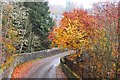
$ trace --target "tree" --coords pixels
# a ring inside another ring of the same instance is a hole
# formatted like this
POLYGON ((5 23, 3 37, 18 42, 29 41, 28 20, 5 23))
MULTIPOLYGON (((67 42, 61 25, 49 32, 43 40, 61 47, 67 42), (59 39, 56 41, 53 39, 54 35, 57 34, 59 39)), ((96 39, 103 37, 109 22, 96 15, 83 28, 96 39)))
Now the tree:
POLYGON ((33 38, 31 38, 32 44, 29 45, 33 46, 34 51, 35 50, 38 50, 45 49, 49 47, 49 42, 47 40, 48 33, 50 28, 53 28, 51 27, 55 24, 54 23, 51 17, 50 16, 49 8, 47 2, 25 2, 24 4, 26 8, 29 8, 28 14, 29 12, 29 19, 31 24, 32 30, 31 28, 31 33, 29 34, 31 34, 33 38))
MULTIPOLYGON (((104 19, 105 13, 101 11, 104 9, 100 8, 98 9, 102 9, 96 13, 100 13, 99 14, 89 15, 86 11, 79 9, 81 10, 75 10, 71 12, 65 13, 63 18, 61 21, 61 25, 58 27, 54 27, 54 29, 50 32, 49 39, 52 40, 52 44, 53 46, 57 46, 61 48, 66 48, 78 51, 78 53, 82 54, 86 54, 84 52, 86 51, 89 56, 90 59, 91 57, 91 60, 87 61, 85 57, 84 62, 85 63, 83 67, 85 68, 85 67, 89 66, 89 71, 90 71, 89 75, 91 75, 90 78, 96 77, 99 78, 103 78, 108 77, 112 78, 115 77, 115 73, 116 67, 115 62, 116 52, 115 48, 116 36, 114 33, 111 35, 110 34, 112 30, 115 32, 114 30, 116 26, 116 24, 114 24, 117 19, 116 18, 116 8, 115 6, 115 11, 110 12, 111 15, 112 15, 112 19, 110 19, 111 16, 107 16, 104 19), (113 28, 109 28, 112 27, 113 25, 113 28), (108 31, 109 29, 110 31, 108 31), (91 74, 92 72, 92 76, 91 74)), ((114 8, 113 4, 111 7, 114 8)), ((111 9, 110 7, 109 9, 111 9)), ((74 60, 73 58, 72 60, 74 60)))
POLYGON ((15 45, 16 41, 17 43, 17 31, 14 27, 12 23, 12 18, 13 20, 12 15, 13 7, 12 3, 4 3, 3 5, 2 20, 2 32, 1 30, 2 34, 2 55, 5 55, 3 56, 4 58, 5 63, 7 59, 8 60, 10 57, 11 56, 15 53, 16 50, 15 45))
POLYGON ((23 10, 22 4, 20 7, 20 3, 11 2, 5 3, 7 2, 3 3, 2 8, 3 6, 2 19, 2 32, 1 30, 2 34, 2 40, 1 38, 2 46, 2 53, 1 53, 3 57, 2 58, 4 61, 5 62, 10 59, 11 56, 15 54, 20 52, 21 54, 22 48, 23 47, 18 46, 24 44, 25 42, 25 38, 24 36, 26 35, 21 35, 19 34, 24 32, 20 32, 20 30, 24 30, 27 28, 23 28, 26 26, 25 23, 26 20, 25 20, 27 16, 26 16, 25 12, 26 14, 25 10, 23 10), (20 37, 22 36, 23 37, 22 39, 22 43, 20 37))
MULTIPOLYGON (((108 66, 113 65, 115 65, 114 68, 108 67, 107 68, 111 73, 115 73, 115 74, 119 72, 117 72, 118 68, 118 62, 119 64, 118 56, 119 54, 117 53, 119 53, 117 49, 118 45, 119 45, 118 42, 119 38, 118 40, 118 23, 119 25, 118 21, 119 15, 118 17, 118 12, 119 10, 118 5, 115 4, 111 2, 100 2, 102 3, 98 3, 94 4, 94 10, 97 22, 99 27, 101 27, 105 30, 105 34, 104 38, 108 41, 104 41, 104 42, 106 46, 104 49, 102 49, 103 47, 101 48, 101 52, 107 54, 102 56, 106 56, 106 60, 105 57, 103 61, 104 63, 101 63, 105 65, 104 62, 105 63, 105 62, 109 64, 105 64, 108 66), (105 49, 106 47, 106 50, 103 50, 105 49)), ((105 71, 104 69, 103 71, 105 71)))
POLYGON ((79 9, 81 10, 75 10, 71 12, 66 12, 63 14, 64 16, 62 20, 61 21, 61 26, 57 27, 54 27, 53 31, 50 32, 49 39, 52 39, 52 45, 57 45, 58 47, 72 49, 78 51, 82 51, 86 50, 90 47, 91 43, 89 41, 92 37, 92 39, 96 38, 93 36, 97 35, 95 33, 95 28, 98 28, 94 25, 96 25, 96 23, 93 16, 89 15, 85 10, 79 9))
POLYGON ((23 5, 23 3, 16 2, 18 3, 13 2, 14 7, 12 15, 13 19, 12 23, 14 27, 15 27, 18 32, 18 35, 16 36, 20 36, 18 38, 18 42, 16 44, 16 48, 18 53, 27 52, 28 48, 27 50, 28 42, 29 39, 27 37, 30 35, 26 36, 26 34, 29 32, 27 31, 29 27, 28 25, 29 21, 28 20, 28 16, 29 14, 27 12, 27 7, 26 9, 23 5))

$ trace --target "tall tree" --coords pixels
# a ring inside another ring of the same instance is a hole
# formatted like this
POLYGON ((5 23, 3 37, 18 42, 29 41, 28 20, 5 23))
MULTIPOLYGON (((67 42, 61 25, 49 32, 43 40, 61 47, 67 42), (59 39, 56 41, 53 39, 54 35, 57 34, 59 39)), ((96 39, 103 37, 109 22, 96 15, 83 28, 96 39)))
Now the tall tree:
POLYGON ((50 32, 49 39, 52 39, 52 45, 58 45, 58 47, 72 49, 79 51, 81 51, 87 49, 90 45, 89 40, 90 38, 94 38, 95 26, 96 23, 93 16, 89 15, 88 14, 85 10, 79 9, 81 10, 74 10, 70 12, 66 12, 65 11, 64 16, 61 21, 61 25, 58 27, 54 27, 53 31, 50 32))
MULTIPOLYGON (((49 39, 53 40, 52 41, 52 45, 64 48, 73 49, 82 52, 78 52, 83 55, 85 50, 90 56, 88 56, 92 58, 90 59, 92 60, 86 61, 86 57, 84 60, 84 63, 88 65, 84 65, 84 68, 88 66, 89 66, 90 71, 89 75, 92 73, 91 79, 93 75, 93 77, 104 78, 108 75, 108 77, 112 78, 115 77, 115 70, 116 68, 115 61, 114 57, 116 57, 116 55, 112 56, 112 54, 116 54, 115 50, 112 48, 114 47, 113 45, 112 47, 114 39, 113 41, 112 38, 116 37, 112 35, 110 36, 108 31, 106 31, 110 29, 109 28, 111 23, 113 26, 114 21, 112 21, 117 19, 112 18, 113 20, 110 19, 110 21, 108 16, 102 21, 107 23, 101 25, 100 22, 102 22, 100 18, 99 20, 99 17, 95 17, 98 15, 92 15, 88 14, 85 10, 81 10, 75 10, 70 12, 64 13, 64 16, 61 21, 61 25, 58 27, 54 27, 53 31, 50 32, 49 39), (110 22, 107 22, 105 21, 109 21, 110 22), (107 29, 106 27, 107 25, 107 29), (114 61, 111 61, 112 60, 114 61)), ((103 16, 105 13, 103 14, 99 14, 99 16, 103 16)), ((111 14, 113 13, 113 15, 116 11, 112 11, 111 14)), ((103 11, 99 12, 102 13, 102 12, 103 11)), ((114 15, 112 16, 117 16, 115 15, 114 15)), ((114 24, 113 28, 115 26, 114 24)), ((114 9, 116 10, 116 8, 114 9)))
POLYGON ((32 44, 31 45, 33 46, 34 50, 39 50, 43 49, 48 48, 49 44, 49 42, 47 40, 48 33, 50 28, 53 28, 51 27, 55 24, 54 23, 51 17, 50 18, 50 14, 48 4, 47 2, 26 2, 24 3, 25 7, 29 8, 28 14, 29 12, 29 18, 31 25, 32 28, 31 31, 32 29, 31 33, 30 33, 32 37, 30 41, 32 41, 32 44))
POLYGON ((12 14, 13 10, 13 6, 12 3, 4 3, 2 15, 2 55, 4 55, 4 61, 8 60, 12 54, 14 54, 16 50, 15 48, 15 44, 17 41, 17 31, 14 27, 12 23, 13 19, 12 14))
POLYGON ((28 33, 27 29, 29 28, 28 25, 28 16, 27 9, 24 7, 22 2, 20 2, 14 3, 16 2, 13 3, 14 7, 12 16, 13 18, 13 22, 12 20, 13 25, 16 29, 18 32, 18 37, 19 35, 18 39, 18 43, 16 43, 17 52, 22 53, 20 52, 25 52, 28 50, 26 48, 28 44, 28 39, 26 38, 30 35, 26 36, 27 32, 28 33))
MULTIPOLYGON (((99 27, 103 27, 106 32, 105 35, 106 41, 107 39, 106 46, 107 50, 106 51, 108 52, 104 52, 108 54, 106 56, 107 58, 103 61, 105 62, 106 60, 109 65, 110 63, 108 62, 112 59, 114 62, 112 63, 116 65, 114 67, 115 69, 109 71, 114 72, 116 73, 116 78, 118 74, 117 70, 118 71, 119 64, 118 66, 119 60, 118 61, 119 57, 119 48, 118 50, 119 46, 119 42, 118 44, 119 38, 119 8, 118 4, 116 4, 112 2, 100 2, 102 3, 98 3, 94 4, 94 11, 96 16, 97 22, 98 20, 98 25, 99 27)), ((102 50, 103 52, 103 49, 102 50)))

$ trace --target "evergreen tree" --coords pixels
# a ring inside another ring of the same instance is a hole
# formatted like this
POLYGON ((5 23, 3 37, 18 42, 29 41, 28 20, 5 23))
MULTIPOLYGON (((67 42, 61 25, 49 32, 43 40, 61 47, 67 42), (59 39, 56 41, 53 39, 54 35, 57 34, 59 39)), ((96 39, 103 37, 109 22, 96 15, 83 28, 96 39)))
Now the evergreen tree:
POLYGON ((45 49, 49 47, 49 43, 50 43, 47 39, 48 33, 50 28, 53 28, 51 27, 55 24, 54 23, 51 17, 50 18, 50 14, 48 4, 47 2, 24 2, 24 6, 29 9, 28 14, 29 12, 29 18, 31 25, 32 29, 31 30, 31 37, 32 37, 30 41, 33 43, 29 45, 34 47, 33 48, 36 52, 36 50, 40 50, 45 49))

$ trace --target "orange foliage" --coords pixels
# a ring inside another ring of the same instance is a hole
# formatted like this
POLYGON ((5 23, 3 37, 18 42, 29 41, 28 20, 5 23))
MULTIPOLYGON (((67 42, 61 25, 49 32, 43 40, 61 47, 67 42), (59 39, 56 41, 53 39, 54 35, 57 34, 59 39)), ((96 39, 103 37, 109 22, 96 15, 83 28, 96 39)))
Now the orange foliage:
POLYGON ((93 16, 89 15, 85 10, 79 9, 81 10, 74 10, 71 12, 66 12, 62 15, 64 16, 63 19, 62 19, 59 27, 54 27, 54 29, 50 32, 49 37, 50 40, 52 40, 52 46, 57 45, 59 46, 57 47, 64 48, 72 49, 76 50, 87 49, 90 45, 89 40, 90 38, 94 38, 95 32, 95 28, 97 28, 96 26, 96 22, 93 16))
MULTIPOLYGON (((36 62, 30 61, 28 62, 27 62, 21 65, 17 66, 14 70, 12 74, 12 78, 19 78, 23 78, 25 75, 32 67, 35 63, 36 62)), ((15 79, 13 79, 13 80, 14 80, 15 79)))

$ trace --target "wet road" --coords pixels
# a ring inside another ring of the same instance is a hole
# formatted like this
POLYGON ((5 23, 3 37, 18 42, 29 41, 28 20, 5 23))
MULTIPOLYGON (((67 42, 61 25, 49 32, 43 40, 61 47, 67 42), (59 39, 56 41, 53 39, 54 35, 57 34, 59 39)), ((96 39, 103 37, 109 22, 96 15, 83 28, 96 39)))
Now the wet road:
POLYGON ((22 77, 27 78, 56 78, 56 69, 60 62, 60 57, 62 57, 69 54, 73 53, 73 51, 67 51, 69 52, 65 52, 51 57, 49 57, 39 61, 33 65, 35 66, 32 67, 32 69, 30 69, 28 73, 25 73, 27 74, 22 77))

